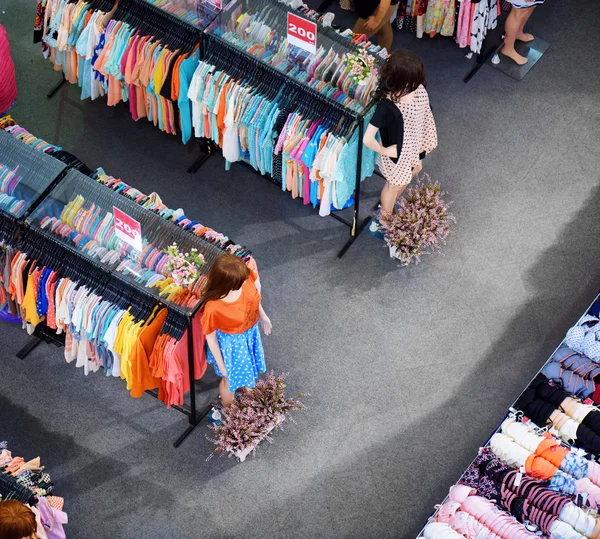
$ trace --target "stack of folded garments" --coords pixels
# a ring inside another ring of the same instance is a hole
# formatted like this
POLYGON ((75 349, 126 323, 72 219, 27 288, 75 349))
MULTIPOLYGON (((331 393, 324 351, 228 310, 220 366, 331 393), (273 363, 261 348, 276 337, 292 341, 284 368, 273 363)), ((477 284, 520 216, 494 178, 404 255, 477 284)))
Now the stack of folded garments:
POLYGON ((541 371, 544 376, 555 383, 561 383, 564 389, 569 393, 582 399, 591 398, 594 403, 600 403, 600 384, 596 384, 600 379, 600 365, 588 357, 573 350, 568 345, 562 345, 553 355, 541 371))
POLYGON ((600 455, 600 412, 590 405, 584 404, 569 396, 567 392, 558 387, 552 386, 547 378, 540 372, 514 405, 539 426, 552 425, 562 439, 595 455, 600 455))
POLYGON ((503 463, 513 467, 522 468, 527 475, 536 479, 549 480, 548 489, 572 496, 580 493, 586 504, 592 508, 596 508, 600 502, 600 465, 586 458, 582 450, 575 448, 569 449, 563 446, 551 434, 546 433, 542 436, 536 434, 531 426, 518 422, 513 418, 508 418, 501 424, 501 432, 494 435, 490 441, 491 450, 503 463))
POLYGON ((477 494, 495 502, 503 509, 516 517, 519 522, 532 524, 544 534, 550 537, 577 539, 584 537, 593 538, 600 538, 600 522, 572 502, 571 498, 548 489, 549 482, 539 480, 526 476, 502 463, 489 448, 485 448, 473 462, 461 479, 461 484, 475 489, 477 494))

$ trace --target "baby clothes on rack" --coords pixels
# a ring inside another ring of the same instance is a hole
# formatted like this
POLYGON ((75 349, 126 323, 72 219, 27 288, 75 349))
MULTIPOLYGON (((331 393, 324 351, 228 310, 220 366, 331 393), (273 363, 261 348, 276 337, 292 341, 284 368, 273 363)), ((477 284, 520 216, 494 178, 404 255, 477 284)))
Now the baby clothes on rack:
POLYGON ((17 174, 19 168, 18 166, 14 169, 6 165, 0 164, 0 209, 10 213, 18 217, 22 215, 26 208, 26 201, 16 196, 12 196, 14 191, 18 186, 21 180, 21 176, 17 174))
MULTIPOLYGON (((215 28, 209 27, 209 31, 267 64, 338 102, 351 110, 362 111, 369 103, 371 94, 377 83, 377 73, 375 69, 363 84, 357 84, 350 75, 344 60, 344 55, 349 52, 355 52, 356 48, 350 40, 342 39, 339 46, 335 46, 335 42, 325 40, 326 45, 321 45, 313 55, 287 43, 285 23, 288 10, 276 3, 262 4, 255 1, 253 7, 248 12, 240 13, 235 9, 226 24, 215 28)), ((338 39, 339 34, 333 32, 338 39)))
MULTIPOLYGON (((321 206, 321 215, 329 215, 330 208, 341 209, 348 203, 355 188, 357 157, 360 150, 357 125, 340 118, 340 111, 328 111, 327 105, 311 110, 300 104, 301 96, 292 88, 282 87, 277 79, 268 88, 268 80, 262 79, 254 83, 249 76, 235 77, 235 70, 230 75, 226 65, 221 69, 210 61, 213 54, 218 65, 218 42, 213 41, 204 60, 200 62, 193 77, 188 94, 192 102, 194 128, 197 136, 210 138, 221 147, 227 161, 243 160, 261 172, 281 181, 283 191, 290 191, 293 198, 301 197, 306 205, 321 206)), ((376 154, 363 146, 363 154, 361 180, 373 173, 376 154)), ((370 113, 365 122, 369 121, 370 113)))
POLYGON ((41 465, 39 457, 28 461, 18 456, 13 456, 8 447, 7 442, 3 441, 0 445, 0 501, 17 500, 28 505, 35 514, 38 524, 36 535, 39 539, 65 539, 64 525, 68 523, 67 514, 63 511, 64 499, 56 496, 52 496, 53 485, 49 475, 41 465))
MULTIPOLYGON (((92 9, 90 4, 82 0, 74 3, 70 0, 47 0, 43 33, 43 39, 48 48, 48 56, 58 70, 62 70, 68 81, 82 88, 81 99, 107 97, 107 105, 113 106, 122 101, 128 102, 131 116, 135 120, 145 118, 167 133, 176 134, 182 125, 184 143, 189 139, 191 121, 189 106, 178 107, 181 84, 185 89, 198 58, 198 42, 197 31, 190 25, 186 35, 176 42, 174 37, 164 39, 148 34, 144 21, 128 11, 128 5, 108 13, 92 9)), ((170 19, 166 18, 161 32, 168 32, 170 19)))
POLYGON ((182 209, 173 210, 167 207, 156 193, 146 195, 122 181, 106 174, 100 167, 96 172, 95 177, 99 182, 135 202, 141 206, 155 213, 167 221, 171 222, 224 251, 244 259, 249 266, 255 265, 249 250, 241 245, 236 244, 226 236, 211 229, 187 217, 182 209))
MULTIPOLYGON (((167 309, 156 307, 146 317, 134 315, 131 307, 123 307, 103 298, 102 294, 64 275, 66 270, 53 268, 37 262, 26 251, 18 251, 4 259, 3 274, 8 272, 7 291, 16 302, 25 327, 31 332, 41 321, 59 334, 65 333, 64 359, 83 369, 85 374, 96 372, 102 367, 106 376, 119 377, 126 381, 126 386, 133 397, 140 397, 146 389, 159 389, 160 397, 167 405, 182 405, 184 393, 189 391, 187 332, 177 338, 164 331, 167 309)), ((203 333, 198 315, 191 320, 194 327, 194 358, 196 379, 200 379, 206 368, 203 333)), ((175 303, 185 304, 185 298, 170 297, 175 303)))

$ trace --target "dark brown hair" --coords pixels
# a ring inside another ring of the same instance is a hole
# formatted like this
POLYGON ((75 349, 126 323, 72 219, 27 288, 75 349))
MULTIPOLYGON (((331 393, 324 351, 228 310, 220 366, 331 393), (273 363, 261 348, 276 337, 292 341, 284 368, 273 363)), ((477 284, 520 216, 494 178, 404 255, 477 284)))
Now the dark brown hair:
POLYGON ((385 60, 380 69, 380 75, 378 87, 373 93, 373 98, 377 101, 387 97, 393 101, 397 101, 403 96, 414 91, 421 85, 426 86, 426 80, 424 67, 418 56, 407 50, 398 50, 394 52, 385 60))
POLYGON ((240 258, 232 254, 227 253, 219 256, 213 264, 208 274, 208 278, 204 293, 205 301, 217 300, 224 297, 233 290, 239 290, 250 274, 250 270, 240 258))
POLYGON ((37 524, 35 515, 31 509, 19 501, 13 500, 8 500, 0 503, 0 537, 3 539, 21 539, 27 537, 37 536, 35 533, 37 529, 37 524))

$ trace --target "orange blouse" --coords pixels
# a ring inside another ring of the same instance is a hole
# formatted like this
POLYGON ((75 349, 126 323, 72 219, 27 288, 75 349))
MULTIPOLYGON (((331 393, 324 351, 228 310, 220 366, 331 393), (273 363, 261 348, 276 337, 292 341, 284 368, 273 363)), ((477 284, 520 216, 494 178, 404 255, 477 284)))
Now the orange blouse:
POLYGON ((255 278, 253 274, 242 284, 242 292, 239 298, 233 302, 226 302, 222 300, 216 300, 208 301, 205 306, 202 318, 202 324, 205 336, 211 334, 218 329, 224 333, 235 334, 241 334, 253 327, 259 321, 261 297, 254 282, 255 278))

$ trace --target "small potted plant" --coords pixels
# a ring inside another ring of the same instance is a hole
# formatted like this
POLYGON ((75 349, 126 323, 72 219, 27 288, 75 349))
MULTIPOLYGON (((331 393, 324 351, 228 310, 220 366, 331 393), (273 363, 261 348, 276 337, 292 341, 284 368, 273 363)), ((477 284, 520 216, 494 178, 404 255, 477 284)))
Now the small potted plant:
POLYGON ((364 50, 361 50, 355 53, 347 53, 345 56, 345 63, 349 71, 350 75, 357 84, 364 85, 372 74, 376 74, 377 70, 374 57, 364 50))
POLYGON ((215 437, 210 439, 216 446, 214 454, 228 454, 229 457, 234 456, 242 463, 248 455, 255 452, 260 442, 264 440, 272 441, 270 434, 274 429, 281 428, 281 425, 292 411, 304 409, 304 405, 300 400, 305 396, 299 393, 296 399, 285 397, 285 375, 275 376, 272 371, 263 379, 258 380, 254 388, 244 388, 238 392, 238 396, 231 406, 224 408, 220 411, 221 417, 219 423, 208 426, 214 431, 215 437))
POLYGON ((162 252, 168 254, 168 261, 165 267, 165 273, 172 278, 177 285, 184 287, 189 287, 201 276, 200 267, 206 263, 204 257, 196 248, 192 248, 189 253, 181 253, 176 243, 174 243, 162 252))
POLYGON ((389 248, 391 257, 397 259, 402 267, 414 262, 418 264, 423 255, 439 250, 442 244, 449 233, 451 223, 455 221, 455 217, 448 211, 449 204, 442 198, 445 193, 441 190, 439 182, 431 182, 430 176, 426 175, 413 187, 407 188, 404 195, 397 202, 395 210, 391 215, 382 217, 381 222, 385 240, 389 248))

